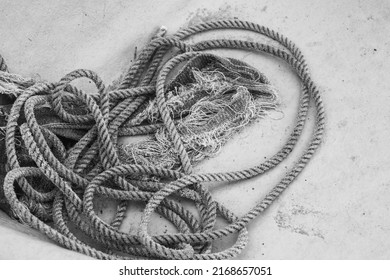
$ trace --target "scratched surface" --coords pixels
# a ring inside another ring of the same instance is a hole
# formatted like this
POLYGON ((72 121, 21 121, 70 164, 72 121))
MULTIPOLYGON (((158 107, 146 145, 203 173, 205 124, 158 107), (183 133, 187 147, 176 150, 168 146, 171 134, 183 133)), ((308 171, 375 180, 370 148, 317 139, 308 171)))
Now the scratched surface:
MULTIPOLYGON (((239 258, 246 259, 390 259, 390 208, 390 159, 389 155, 390 87, 388 76, 390 72, 390 1, 266 1, 260 0, 238 1, 181 1, 177 0, 163 1, 74 1, 0 1, 0 52, 6 59, 12 72, 56 82, 69 71, 79 68, 86 68, 97 71, 107 85, 117 79, 156 29, 164 24, 171 33, 183 25, 195 24, 206 20, 236 17, 268 26, 291 38, 302 50, 306 57, 314 79, 321 88, 327 113, 327 128, 325 140, 319 151, 301 175, 275 203, 249 226, 250 243, 239 258)), ((196 167, 196 172, 227 171, 241 169, 255 165, 274 154, 284 144, 293 124, 298 104, 299 81, 282 61, 250 53, 226 51, 222 54, 242 59, 264 72, 278 89, 282 100, 281 114, 272 115, 248 127, 228 143, 217 157, 208 160, 196 167)), ((209 185, 214 197, 238 215, 244 214, 271 189, 293 164, 310 136, 309 132, 313 124, 309 122, 301 142, 289 158, 273 171, 261 177, 237 184, 209 185)), ((0 220, 0 258, 84 258, 78 254, 57 247, 37 233, 8 221, 4 214, 0 220)), ((135 215, 124 225, 124 230, 132 232, 141 215, 142 205, 134 204, 131 209, 135 215)), ((96 204, 102 217, 110 217, 112 209, 111 202, 101 202, 96 204)), ((264 40, 249 33, 223 32, 223 38, 239 36, 248 40, 264 40)), ((160 223, 157 215, 151 233, 172 231, 169 224, 160 223)), ((215 250, 223 249, 235 240, 231 239, 218 241, 215 250)), ((92 90, 86 83, 83 88, 92 90)))

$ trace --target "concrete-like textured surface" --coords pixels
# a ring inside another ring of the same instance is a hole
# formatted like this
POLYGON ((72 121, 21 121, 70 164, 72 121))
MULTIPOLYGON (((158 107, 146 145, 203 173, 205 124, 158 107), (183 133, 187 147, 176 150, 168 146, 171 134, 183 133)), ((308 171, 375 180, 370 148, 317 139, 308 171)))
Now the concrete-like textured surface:
MULTIPOLYGON (((389 155, 390 87, 388 76, 390 72, 390 1, 376 1, 262 1, 258 0, 240 1, 181 1, 177 0, 161 1, 74 1, 25 1, 0 1, 0 52, 6 59, 11 71, 28 76, 39 74, 43 80, 55 81, 70 71, 79 68, 93 69, 108 83, 117 78, 126 68, 136 49, 140 50, 156 27, 166 25, 171 33, 185 25, 211 19, 237 17, 271 27, 293 40, 302 50, 306 57, 314 79, 321 88, 327 111, 327 128, 325 140, 319 151, 301 175, 282 196, 262 215, 249 225, 250 242, 240 259, 390 259, 390 211, 389 207, 390 195, 389 155)), ((273 82, 281 93, 284 117, 276 116, 262 120, 245 130, 226 145, 220 155, 197 166, 197 172, 227 171, 253 166, 276 152, 286 140, 294 120, 298 103, 299 83, 288 67, 280 61, 250 53, 228 51, 228 54, 244 60, 261 69, 273 82)), ((264 196, 293 163, 305 143, 301 143, 287 161, 265 176, 237 184, 211 186, 215 198, 226 205, 238 215, 242 215, 264 196)), ((82 256, 43 242, 39 238, 26 236, 22 226, 16 226, 0 217, 0 258, 82 258, 82 256)), ((262 40, 253 34, 245 33, 242 38, 262 40)), ((229 37, 237 34, 224 32, 222 36, 229 37)), ((308 139, 309 126, 303 139, 308 139)), ((227 245, 222 242, 217 247, 227 245)))

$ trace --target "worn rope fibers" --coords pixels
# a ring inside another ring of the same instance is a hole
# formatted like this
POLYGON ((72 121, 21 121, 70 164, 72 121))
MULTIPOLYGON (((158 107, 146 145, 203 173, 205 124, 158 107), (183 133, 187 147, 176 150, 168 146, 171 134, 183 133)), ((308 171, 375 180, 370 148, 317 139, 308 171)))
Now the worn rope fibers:
MULTIPOLYGON (((270 29, 250 22, 235 20, 223 20, 205 23, 182 29, 172 36, 157 36, 145 47, 136 61, 125 75, 119 87, 111 91, 106 90, 101 79, 94 72, 87 70, 75 70, 56 83, 38 82, 22 90, 10 110, 5 131, 7 170, 3 190, 12 212, 20 221, 40 231, 56 242, 69 249, 100 259, 156 258, 171 259, 224 259, 236 257, 244 248, 248 241, 247 225, 270 205, 293 181, 308 163, 320 144, 324 130, 324 109, 320 94, 311 78, 304 58, 300 51, 289 39, 270 29), (302 90, 296 123, 285 145, 271 158, 249 169, 223 173, 193 174, 191 161, 167 104, 167 77, 178 65, 200 55, 207 55, 207 50, 222 48, 237 49, 268 54, 283 60, 291 66, 301 80, 302 90), (262 175, 282 162, 292 151, 299 139, 305 123, 311 98, 316 108, 316 124, 310 142, 293 167, 269 193, 245 215, 237 217, 227 208, 213 200, 209 190, 201 183, 239 181, 262 175), (147 165, 121 164, 116 149, 118 137, 150 134, 164 126, 180 161, 180 171, 147 165), (249 41, 221 39, 203 41, 190 45, 184 41, 192 35, 216 29, 236 29, 250 31, 266 36, 277 43, 279 47, 249 41), (124 219, 128 201, 141 201, 147 203, 136 236, 118 230, 124 219), (93 202, 96 196, 120 200, 115 218, 110 224, 101 220, 94 211, 93 202), (178 233, 151 236, 147 230, 153 212, 157 212, 176 225, 178 233), (151 98, 155 99, 162 122, 154 124, 145 124, 142 112, 151 98), (213 252, 212 247, 213 241, 235 233, 239 235, 233 246, 221 252, 213 252), (70 84, 74 79, 87 78, 95 83, 99 94, 87 94, 70 84), (175 197, 192 199, 199 213, 199 219, 181 205, 175 197), (93 242, 84 242, 70 230, 69 224, 75 226, 93 242), (223 228, 215 228, 217 215, 230 224, 223 228), (61 140, 63 136, 75 142, 68 148, 61 140), (172 49, 177 51, 166 63, 164 57, 172 49), (45 123, 38 122, 44 114, 53 120, 45 123), (85 109, 77 110, 72 104, 85 104, 85 109), (27 155, 22 160, 23 148, 27 155), (20 147, 18 140, 25 144, 20 147), (155 178, 150 180, 141 178, 155 178)), ((9 72, 4 60, 0 57, 0 71, 9 72)))

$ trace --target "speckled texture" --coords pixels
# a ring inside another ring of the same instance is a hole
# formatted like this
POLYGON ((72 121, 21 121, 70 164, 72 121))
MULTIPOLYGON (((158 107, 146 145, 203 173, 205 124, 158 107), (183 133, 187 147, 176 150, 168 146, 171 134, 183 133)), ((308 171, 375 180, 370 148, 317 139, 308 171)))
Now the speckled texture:
MULTIPOLYGON (((389 158, 390 84, 388 78, 390 71, 390 3, 386 1, 283 1, 239 0, 225 1, 160 1, 58 1, 1 1, 0 51, 7 61, 11 71, 51 81, 57 80, 70 71, 79 68, 86 68, 96 71, 107 84, 118 78, 136 53, 159 26, 166 25, 171 33, 181 26, 206 20, 236 17, 266 25, 282 33, 297 43, 306 57, 315 80, 323 91, 323 98, 327 111, 327 133, 323 145, 302 174, 270 208, 250 225, 250 243, 240 258, 245 259, 390 259, 390 230, 389 209, 390 191, 389 158)), ((220 155, 199 165, 195 172, 230 171, 255 165, 278 150, 286 139, 294 121, 298 104, 299 82, 285 64, 280 61, 250 53, 225 51, 221 53, 242 59, 264 72, 280 92, 283 112, 258 122, 243 131, 225 146, 220 155)), ((270 173, 243 183, 211 186, 213 195, 237 214, 243 214, 264 196, 293 163, 305 143, 301 143, 287 161, 270 173)), ((36 252, 37 233, 33 238, 19 231, 20 227, 2 222, 6 217, 0 216, 0 258, 80 258, 79 254, 71 253, 48 243, 36 252)), ((170 224, 152 227, 151 232, 162 232, 170 230, 170 224)), ((246 33, 238 36, 247 39, 260 40, 256 36, 246 33)), ((110 215, 110 206, 101 206, 102 215, 110 215)), ((233 241, 225 240, 218 243, 217 249, 233 241)), ((238 33, 223 32, 223 37, 228 38, 238 33)), ((133 205, 135 209, 142 210, 139 205, 133 205)), ((204 36, 212 37, 213 33, 204 36)))

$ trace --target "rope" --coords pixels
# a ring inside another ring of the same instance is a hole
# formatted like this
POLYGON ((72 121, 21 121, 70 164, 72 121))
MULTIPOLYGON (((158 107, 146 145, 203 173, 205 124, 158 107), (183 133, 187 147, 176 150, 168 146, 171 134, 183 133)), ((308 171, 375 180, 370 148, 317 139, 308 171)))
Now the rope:
MULTIPOLYGON (((13 213, 20 221, 41 232, 62 246, 98 259, 123 259, 146 258, 179 259, 225 259, 237 257, 248 243, 248 224, 272 204, 302 171, 319 147, 324 131, 325 113, 320 93, 311 78, 304 58, 299 49, 288 39, 277 32, 254 23, 237 20, 223 20, 204 23, 180 30, 172 36, 165 36, 165 29, 153 38, 126 73, 117 89, 108 91, 99 76, 92 71, 80 69, 69 73, 57 83, 39 82, 25 89, 16 99, 9 114, 5 132, 7 163, 7 173, 4 180, 4 195, 13 213), (286 143, 274 156, 256 166, 243 170, 221 173, 194 174, 190 157, 185 148, 173 117, 167 107, 167 88, 168 76, 181 64, 212 49, 235 49, 268 54, 283 60, 292 68, 300 79, 303 87, 295 125, 286 143), (214 200, 209 190, 201 183, 212 182, 235 182, 259 176, 274 168, 289 156, 299 139, 305 124, 310 101, 314 100, 316 124, 310 142, 293 167, 263 199, 242 217, 238 217, 227 208, 214 200), (150 134, 164 126, 181 163, 180 171, 152 166, 122 163, 117 152, 118 137, 150 134), (185 40, 200 33, 219 29, 235 29, 249 31, 265 36, 277 43, 279 47, 247 41, 220 39, 203 41, 190 45, 185 40), (120 230, 130 201, 146 202, 137 234, 130 234, 120 230), (119 201, 116 214, 110 224, 100 219, 94 209, 94 201, 97 196, 119 201), (172 223, 179 233, 152 236, 147 230, 155 211, 172 223), (156 124, 145 124, 145 114, 142 113, 148 101, 155 98, 162 121, 156 124), (213 252, 213 241, 238 233, 235 245, 220 252, 213 252), (74 79, 87 78, 95 84, 98 94, 88 94, 70 84, 74 79), (46 105, 58 121, 42 123, 39 114, 46 105), (190 199, 196 206, 199 218, 184 207, 175 197, 190 199), (96 245, 90 245, 76 237, 69 228, 69 224, 74 225, 96 245), (17 138, 22 139, 30 161, 29 165, 21 161, 17 138), (71 110, 67 104, 84 104, 86 112, 78 114, 71 110), (229 222, 225 228, 215 228, 217 216, 229 222), (61 136, 72 140, 76 143, 69 148, 60 140, 61 136), (46 182, 45 188, 35 183, 37 179, 46 182), (168 61, 163 60, 171 50, 175 51, 168 61)), ((0 71, 9 71, 4 59, 0 56, 0 71)))

